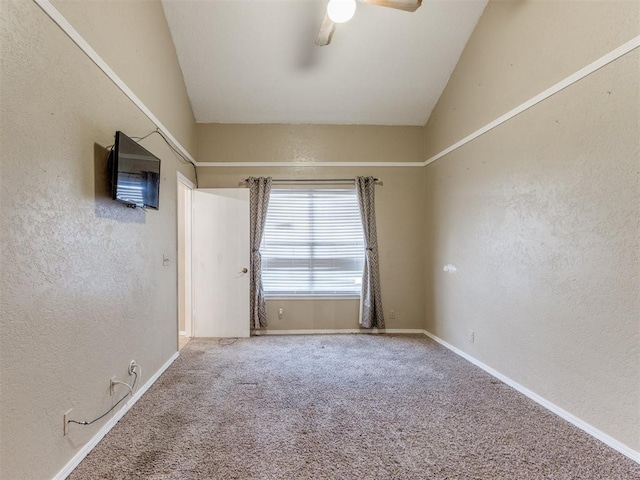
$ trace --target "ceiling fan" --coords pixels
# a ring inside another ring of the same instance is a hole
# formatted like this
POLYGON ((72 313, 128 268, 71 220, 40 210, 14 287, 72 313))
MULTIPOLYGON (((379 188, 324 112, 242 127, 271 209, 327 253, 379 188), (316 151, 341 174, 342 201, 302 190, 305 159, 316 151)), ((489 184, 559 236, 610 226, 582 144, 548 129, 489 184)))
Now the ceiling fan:
MULTIPOLYGON (((315 42, 316 46, 325 46, 330 43, 337 24, 346 22, 353 17, 356 7, 356 0, 330 0, 328 4, 326 13, 319 32, 315 42)), ((422 0, 359 0, 365 3, 397 9, 412 12, 416 11, 421 6, 422 0)))

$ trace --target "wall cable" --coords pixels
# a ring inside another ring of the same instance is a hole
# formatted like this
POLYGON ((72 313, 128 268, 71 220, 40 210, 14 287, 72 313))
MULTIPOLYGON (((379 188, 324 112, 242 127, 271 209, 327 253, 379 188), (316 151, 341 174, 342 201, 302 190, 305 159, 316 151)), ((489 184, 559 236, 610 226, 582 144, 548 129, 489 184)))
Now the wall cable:
POLYGON ((131 372, 135 377, 132 385, 122 382, 117 381, 113 381, 113 384, 121 384, 125 385, 129 388, 129 392, 117 401, 111 408, 101 415, 91 421, 87 421, 67 420, 67 423, 73 423, 86 426, 90 425, 100 420, 110 413, 123 401, 128 397, 134 395, 134 390, 137 384, 138 380, 138 374, 135 370, 135 368, 138 368, 141 376, 141 368, 138 364, 134 364, 132 368, 131 372))
MULTIPOLYGON (((180 163, 185 164, 191 164, 194 170, 195 184, 197 189, 198 183, 198 176, 196 167, 195 163, 194 163, 173 146, 172 142, 168 139, 166 137, 162 131, 158 127, 156 129, 145 135, 141 137, 129 137, 137 143, 139 143, 143 140, 155 133, 156 133, 160 136, 179 159, 180 163)), ((113 144, 106 147, 106 149, 110 150, 115 146, 113 144)))

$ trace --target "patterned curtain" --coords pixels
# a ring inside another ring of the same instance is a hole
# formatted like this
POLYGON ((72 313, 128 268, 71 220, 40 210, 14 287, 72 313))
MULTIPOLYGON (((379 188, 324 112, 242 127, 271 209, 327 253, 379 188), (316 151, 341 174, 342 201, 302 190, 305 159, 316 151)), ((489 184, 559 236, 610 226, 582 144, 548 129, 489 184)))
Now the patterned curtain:
POLYGON ((250 246, 251 250, 250 259, 251 263, 250 278, 250 324, 252 329, 263 328, 267 326, 267 315, 261 273, 261 256, 259 250, 262 239, 266 217, 272 180, 272 177, 251 177, 247 180, 250 190, 250 246))
POLYGON ((355 183, 358 197, 365 244, 365 257, 362 282, 362 289, 360 307, 360 327, 365 328, 373 328, 384 329, 385 325, 382 305, 378 255, 378 251, 375 214, 375 179, 371 177, 355 177, 355 183))

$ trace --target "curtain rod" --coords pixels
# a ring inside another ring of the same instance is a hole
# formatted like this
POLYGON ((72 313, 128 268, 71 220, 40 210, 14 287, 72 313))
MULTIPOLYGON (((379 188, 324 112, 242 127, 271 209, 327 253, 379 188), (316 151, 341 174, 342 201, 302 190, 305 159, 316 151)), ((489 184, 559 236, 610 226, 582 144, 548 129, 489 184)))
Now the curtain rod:
MULTIPOLYGON (((355 178, 342 178, 340 179, 272 179, 272 182, 283 183, 343 183, 347 182, 351 183, 355 183, 355 178)), ((376 178, 374 180, 376 184, 382 185, 382 181, 376 178)), ((248 178, 244 180, 245 184, 248 180, 248 178)))

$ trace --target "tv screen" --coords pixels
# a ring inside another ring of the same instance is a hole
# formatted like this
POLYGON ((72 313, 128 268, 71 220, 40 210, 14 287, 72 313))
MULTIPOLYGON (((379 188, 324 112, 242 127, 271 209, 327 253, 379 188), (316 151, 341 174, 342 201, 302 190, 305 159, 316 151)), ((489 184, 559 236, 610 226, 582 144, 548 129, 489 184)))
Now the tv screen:
POLYGON ((111 153, 112 169, 112 193, 113 199, 124 203, 131 207, 152 208, 157 210, 159 206, 160 166, 160 160, 147 150, 118 130, 116 134, 114 147, 111 153))

